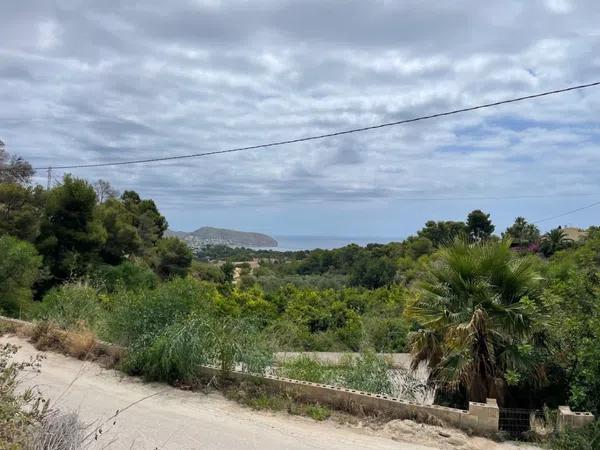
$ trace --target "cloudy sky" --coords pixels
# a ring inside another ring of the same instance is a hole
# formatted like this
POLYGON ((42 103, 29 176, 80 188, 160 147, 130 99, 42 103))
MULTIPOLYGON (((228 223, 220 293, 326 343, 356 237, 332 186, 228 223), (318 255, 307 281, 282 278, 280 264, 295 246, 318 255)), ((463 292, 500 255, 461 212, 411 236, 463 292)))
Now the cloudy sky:
MULTIPOLYGON (((203 152, 329 132, 397 120, 600 80, 600 2, 593 0, 468 1, 320 0, 184 0, 178 1, 2 0, 0 27, 0 136, 10 152, 20 154, 38 167, 103 162, 203 152)), ((72 170, 79 177, 108 179, 118 190, 132 189, 155 199, 174 229, 190 230, 207 225, 284 234, 403 237, 419 228, 427 219, 462 219, 474 207, 488 210, 501 230, 519 214, 535 221, 600 201, 600 86, 523 103, 342 137, 248 152, 158 164, 72 170)), ((543 230, 559 224, 600 225, 600 206, 539 224, 543 230)))

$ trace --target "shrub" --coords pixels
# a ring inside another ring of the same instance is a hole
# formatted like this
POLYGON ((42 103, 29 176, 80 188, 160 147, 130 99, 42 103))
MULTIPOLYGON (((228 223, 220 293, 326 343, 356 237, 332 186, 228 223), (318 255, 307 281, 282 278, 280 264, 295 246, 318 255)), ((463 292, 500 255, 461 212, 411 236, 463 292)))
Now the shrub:
POLYGON ((164 330, 177 321, 185 318, 194 311, 203 311, 216 309, 222 298, 214 285, 189 278, 182 279, 178 278, 161 284, 155 290, 119 291, 112 296, 113 309, 108 318, 106 336, 109 341, 127 346, 134 344, 146 347, 164 330))
POLYGON ((389 316, 372 315, 364 319, 364 325, 366 338, 368 346, 378 352, 401 352, 405 351, 409 330, 409 326, 406 321, 401 317, 390 314, 389 316))
POLYGON ((335 366, 323 363, 306 355, 302 355, 298 357, 283 363, 279 371, 280 375, 287 378, 325 384, 335 384, 341 381, 339 372, 341 368, 339 366, 335 366))
POLYGON ((549 445, 552 450, 569 450, 573 449, 584 450, 597 450, 600 446, 600 421, 597 420, 592 423, 582 428, 574 430, 572 429, 568 429, 558 435, 550 441, 549 445))
POLYGON ((349 355, 344 363, 347 367, 344 374, 344 384, 347 388, 380 394, 392 394, 393 387, 389 377, 388 372, 391 368, 391 364, 383 358, 372 352, 362 353, 359 357, 350 357, 349 355))
POLYGON ((194 260, 191 266, 191 275, 196 278, 200 280, 209 281, 217 283, 224 283, 226 280, 226 276, 222 269, 216 264, 204 263, 194 260))
POLYGON ((86 325, 92 328, 96 326, 101 318, 103 313, 96 290, 87 284, 79 283, 69 283, 53 289, 46 295, 34 314, 34 318, 49 321, 63 329, 71 329, 85 327, 86 325))
POLYGON ((96 337, 94 333, 87 329, 84 328, 71 331, 65 336, 64 342, 65 350, 67 354, 80 359, 84 359, 92 355, 93 350, 96 345, 96 337))
POLYGON ((323 421, 327 419, 331 416, 331 410, 325 406, 320 405, 307 405, 305 410, 307 415, 315 420, 319 421, 323 421))
POLYGON ((371 352, 366 352, 357 357, 349 355, 343 359, 339 365, 328 364, 316 360, 305 355, 284 362, 279 369, 279 374, 287 378, 341 386, 348 388, 379 394, 393 394, 393 386, 388 372, 392 366, 385 359, 371 352))
POLYGON ((159 281, 158 276, 148 267, 144 265, 128 261, 115 266, 107 265, 103 265, 99 267, 93 277, 98 280, 97 282, 103 290, 109 293, 122 290, 152 289, 156 287, 159 281))
POLYGON ((32 298, 32 285, 37 280, 39 268, 41 265, 41 259, 34 247, 30 243, 22 241, 10 236, 1 236, 0 241, 0 314, 7 314, 15 317, 20 316, 22 311, 27 311, 30 306, 32 298))
POLYGON ((27 370, 39 371, 40 363, 40 358, 24 363, 17 363, 12 360, 18 349, 15 345, 5 344, 0 347, 0 448, 18 449, 25 447, 29 439, 31 429, 40 423, 47 411, 47 404, 36 390, 29 389, 19 392, 19 378, 22 371, 27 370))
POLYGON ((187 319, 176 322, 165 330, 147 345, 141 344, 133 345, 125 363, 125 368, 132 372, 143 374, 147 379, 172 382, 196 383, 198 376, 198 365, 219 365, 224 375, 236 368, 247 372, 263 374, 272 361, 272 350, 253 325, 246 320, 194 314, 187 319))
POLYGON ((91 440, 86 438, 86 429, 89 427, 82 423, 76 413, 63 413, 58 410, 49 408, 48 403, 40 394, 38 390, 30 388, 24 390, 20 386, 22 372, 39 372, 42 358, 38 356, 27 362, 15 363, 12 359, 19 347, 9 344, 0 345, 0 449, 31 449, 58 450, 83 449, 91 447, 91 440))
POLYGON ((159 240, 156 246, 156 257, 154 263, 155 269, 159 276, 164 279, 168 279, 172 277, 182 277, 188 274, 193 258, 192 251, 186 243, 178 238, 173 237, 165 238, 159 240))

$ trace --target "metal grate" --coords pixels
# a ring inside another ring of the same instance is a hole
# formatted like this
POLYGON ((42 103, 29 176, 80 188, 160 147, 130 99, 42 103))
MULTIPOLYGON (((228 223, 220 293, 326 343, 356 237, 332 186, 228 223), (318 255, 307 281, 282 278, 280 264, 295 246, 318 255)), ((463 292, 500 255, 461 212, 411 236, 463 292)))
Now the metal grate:
POLYGON ((500 430, 505 432, 515 438, 523 437, 532 432, 538 435, 546 435, 552 433, 555 428, 555 423, 554 416, 550 410, 535 410, 515 408, 500 408, 499 423, 500 430))

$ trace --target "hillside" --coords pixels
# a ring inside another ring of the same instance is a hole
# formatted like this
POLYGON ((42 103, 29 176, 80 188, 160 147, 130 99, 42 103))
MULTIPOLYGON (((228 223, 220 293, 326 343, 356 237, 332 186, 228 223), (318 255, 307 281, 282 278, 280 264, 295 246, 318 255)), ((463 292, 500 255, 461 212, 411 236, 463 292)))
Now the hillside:
POLYGON ((266 234, 251 232, 245 232, 233 230, 210 227, 203 227, 191 233, 173 231, 169 231, 168 234, 182 239, 194 248, 201 247, 207 245, 223 245, 234 246, 257 247, 277 247, 278 244, 276 240, 266 234))

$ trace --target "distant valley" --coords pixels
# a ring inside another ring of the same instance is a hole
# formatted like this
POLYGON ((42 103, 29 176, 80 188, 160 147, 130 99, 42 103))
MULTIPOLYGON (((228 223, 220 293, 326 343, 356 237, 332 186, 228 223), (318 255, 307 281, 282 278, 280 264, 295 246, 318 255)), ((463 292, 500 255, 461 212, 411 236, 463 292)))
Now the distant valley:
POLYGON ((277 247, 278 243, 275 239, 265 234, 252 232, 245 232, 233 230, 210 227, 203 227, 191 233, 168 230, 167 235, 177 237, 185 241, 193 248, 200 248, 209 245, 225 245, 235 247, 277 247))

